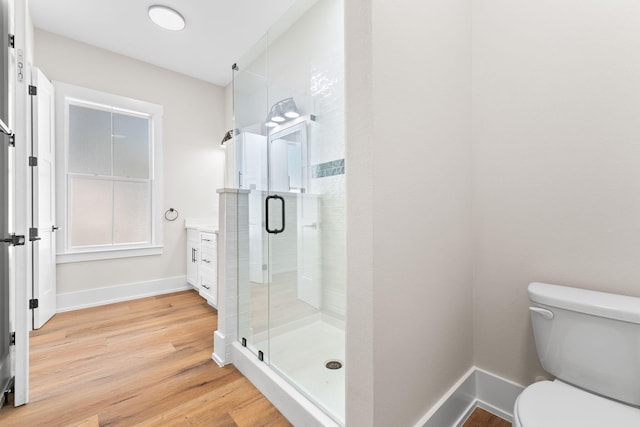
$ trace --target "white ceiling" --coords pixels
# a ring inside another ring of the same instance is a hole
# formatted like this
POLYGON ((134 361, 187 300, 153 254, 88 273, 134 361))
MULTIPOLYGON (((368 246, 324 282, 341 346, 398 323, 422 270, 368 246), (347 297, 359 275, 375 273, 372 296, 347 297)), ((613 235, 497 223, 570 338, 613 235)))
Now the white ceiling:
POLYGON ((228 85, 232 78, 231 66, 265 34, 271 25, 293 5, 295 0, 86 0, 29 0, 31 15, 35 27, 124 55, 222 86, 228 85), (186 28, 178 32, 171 32, 158 27, 148 19, 147 8, 154 4, 161 4, 174 8, 186 18, 186 28))

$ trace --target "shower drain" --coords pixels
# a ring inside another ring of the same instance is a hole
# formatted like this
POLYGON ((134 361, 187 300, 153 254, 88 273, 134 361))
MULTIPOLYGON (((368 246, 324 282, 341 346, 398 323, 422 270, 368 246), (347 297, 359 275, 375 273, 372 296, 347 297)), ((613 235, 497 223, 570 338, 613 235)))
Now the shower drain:
POLYGON ((325 367, 328 369, 332 370, 336 370, 342 368, 343 365, 342 362, 341 362, 337 360, 330 360, 325 363, 325 367))

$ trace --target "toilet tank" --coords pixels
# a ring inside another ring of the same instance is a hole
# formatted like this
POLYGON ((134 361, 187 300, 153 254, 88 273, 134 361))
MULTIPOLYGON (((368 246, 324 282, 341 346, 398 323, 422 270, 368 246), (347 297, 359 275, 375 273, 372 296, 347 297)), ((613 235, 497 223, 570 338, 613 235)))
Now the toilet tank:
POLYGON ((528 289, 529 297, 533 303, 530 311, 538 355, 545 370, 561 380, 592 392, 640 407, 640 298, 630 297, 569 287, 540 283, 531 283, 528 289))

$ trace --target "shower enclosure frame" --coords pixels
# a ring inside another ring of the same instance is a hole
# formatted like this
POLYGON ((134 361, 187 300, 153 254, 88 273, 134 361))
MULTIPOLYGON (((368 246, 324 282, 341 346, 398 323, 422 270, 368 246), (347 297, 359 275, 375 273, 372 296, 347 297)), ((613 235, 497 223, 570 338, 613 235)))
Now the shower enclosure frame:
POLYGON ((295 425, 344 426, 345 387, 344 372, 349 367, 345 357, 346 241, 345 232, 344 65, 343 2, 339 0, 302 0, 279 20, 233 69, 233 140, 224 143, 231 158, 226 165, 237 170, 226 173, 228 187, 219 191, 219 308, 218 329, 214 335, 214 360, 221 365, 232 363, 295 425), (294 164, 296 148, 279 160, 272 152, 285 153, 288 143, 273 142, 287 133, 288 123, 305 129, 307 144, 299 147, 301 175, 273 172, 273 165, 294 164), (324 400, 313 387, 325 383, 324 378, 300 375, 306 368, 319 369, 323 377, 341 373, 340 389, 326 388, 334 401, 324 400), (302 117, 287 116, 290 120, 270 122, 290 104, 290 98, 302 117), (242 158, 248 146, 260 147, 255 159, 242 158), (324 346, 322 336, 331 338, 340 352, 324 346), (298 358, 300 348, 317 359, 311 362, 298 358), (263 162, 264 166, 252 173, 246 162, 263 162), (331 354, 326 355, 314 348, 317 343, 331 354), (261 184, 262 175, 268 175, 267 185, 261 184), (252 304, 255 295, 262 295, 262 300, 252 304), (252 258, 251 244, 259 255, 252 258), (263 273, 263 257, 269 261, 263 273), (309 250, 301 256, 299 249, 304 247, 309 250), (341 364, 347 368, 333 370, 341 364), (260 238, 255 237, 259 227, 260 238))

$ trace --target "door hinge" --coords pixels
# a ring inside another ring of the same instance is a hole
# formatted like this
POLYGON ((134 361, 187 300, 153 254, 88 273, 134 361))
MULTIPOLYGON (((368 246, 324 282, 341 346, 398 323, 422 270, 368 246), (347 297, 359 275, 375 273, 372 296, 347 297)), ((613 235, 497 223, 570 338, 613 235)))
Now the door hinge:
MULTIPOLYGON (((15 134, 13 133, 9 133, 11 134, 6 134, 8 138, 8 142, 9 146, 14 147, 15 147, 15 134)), ((2 133, 4 133, 3 131, 2 133)))
POLYGON ((28 88, 28 94, 34 96, 38 95, 37 94, 37 87, 33 85, 29 85, 28 88))
POLYGON ((41 240, 41 239, 38 235, 38 228, 29 228, 29 241, 34 241, 41 240))
POLYGON ((9 47, 14 48, 15 48, 15 35, 11 34, 9 34, 9 47))
POLYGON ((37 157, 29 156, 28 160, 28 164, 31 168, 32 167, 38 166, 38 159, 37 157))
POLYGON ((10 345, 13 346, 16 344, 16 336, 15 332, 11 332, 10 335, 10 345))
POLYGON ((29 309, 34 309, 38 308, 39 304, 39 300, 37 299, 30 299, 29 302, 29 309))
POLYGON ((3 238, 0 242, 12 244, 10 245, 14 246, 21 246, 25 244, 25 237, 26 236, 22 235, 11 234, 8 238, 3 238))

